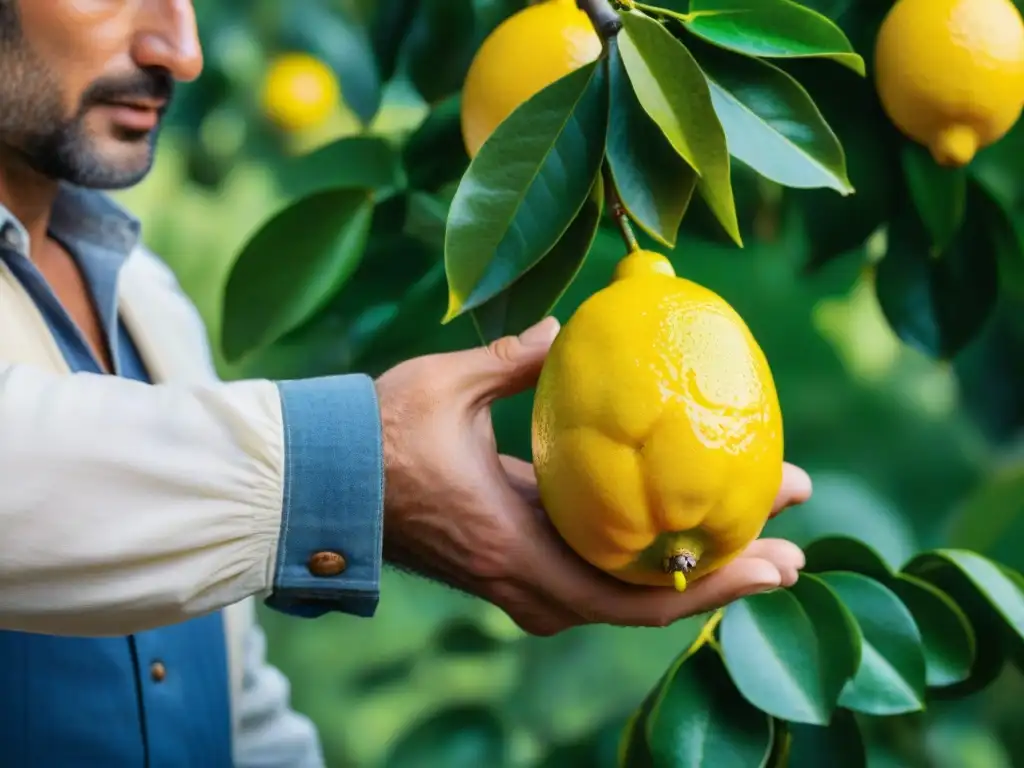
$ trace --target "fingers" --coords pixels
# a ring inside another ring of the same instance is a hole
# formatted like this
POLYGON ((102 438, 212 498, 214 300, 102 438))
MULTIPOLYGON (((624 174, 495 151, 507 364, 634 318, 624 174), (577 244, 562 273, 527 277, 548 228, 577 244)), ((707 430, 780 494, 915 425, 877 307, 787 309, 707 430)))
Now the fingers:
POLYGON ((806 564, 805 554, 801 548, 789 541, 781 539, 757 539, 744 552, 742 557, 759 559, 771 562, 778 570, 781 576, 781 586, 786 587, 792 586, 798 580, 799 572, 806 564))
POLYGON ((559 323, 555 317, 548 317, 516 336, 503 337, 483 347, 449 353, 444 367, 457 372, 458 384, 473 401, 485 405, 495 400, 517 394, 535 385, 549 350, 560 329, 559 323))
POLYGON ((786 461, 783 468, 783 476, 780 489, 774 501, 770 516, 775 517, 789 507, 806 502, 812 496, 812 482, 806 471, 786 461))

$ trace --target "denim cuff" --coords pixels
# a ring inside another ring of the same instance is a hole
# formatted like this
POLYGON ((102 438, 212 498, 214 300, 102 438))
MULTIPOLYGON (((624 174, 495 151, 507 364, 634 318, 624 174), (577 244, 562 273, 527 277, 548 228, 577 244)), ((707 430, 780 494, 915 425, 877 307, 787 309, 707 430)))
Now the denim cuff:
POLYGON ((382 558, 384 472, 380 412, 373 380, 362 373, 276 382, 282 402, 285 442, 284 506, 273 588, 265 602, 271 608, 294 616, 315 617, 332 611, 372 617, 378 604, 382 558))

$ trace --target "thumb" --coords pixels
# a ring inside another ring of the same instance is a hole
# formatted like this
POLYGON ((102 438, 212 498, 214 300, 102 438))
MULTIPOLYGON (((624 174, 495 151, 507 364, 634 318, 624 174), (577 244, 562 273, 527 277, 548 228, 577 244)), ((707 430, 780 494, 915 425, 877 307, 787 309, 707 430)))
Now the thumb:
POLYGON ((460 358, 457 364, 472 397, 484 403, 517 394, 535 385, 549 350, 560 329, 560 324, 556 318, 548 317, 516 336, 504 336, 485 346, 457 353, 460 358))

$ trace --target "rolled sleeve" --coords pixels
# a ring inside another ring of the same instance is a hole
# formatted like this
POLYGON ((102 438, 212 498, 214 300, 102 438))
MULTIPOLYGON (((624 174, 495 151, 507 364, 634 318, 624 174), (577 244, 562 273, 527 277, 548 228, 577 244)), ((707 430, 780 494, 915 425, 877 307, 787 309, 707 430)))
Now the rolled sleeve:
POLYGON ((273 589, 265 601, 269 607, 295 616, 316 617, 334 610, 366 617, 374 615, 379 598, 382 547, 384 471, 379 405, 372 379, 360 373, 277 383, 283 410, 285 445, 285 474, 283 510, 273 589))

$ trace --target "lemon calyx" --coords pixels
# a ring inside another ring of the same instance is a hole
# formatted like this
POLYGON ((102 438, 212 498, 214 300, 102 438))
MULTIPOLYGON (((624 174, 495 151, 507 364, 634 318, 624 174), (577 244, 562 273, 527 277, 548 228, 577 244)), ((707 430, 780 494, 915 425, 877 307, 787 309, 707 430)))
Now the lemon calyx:
POLYGON ((972 160, 979 148, 979 138, 977 132, 968 125, 952 125, 940 132, 930 148, 931 153, 937 164, 947 167, 962 167, 968 164, 972 160))
POLYGON ((698 558, 692 551, 685 549, 674 550, 665 560, 663 566, 666 573, 670 573, 673 577, 673 581, 676 591, 683 592, 687 587, 687 581, 686 576, 697 567, 698 558))

